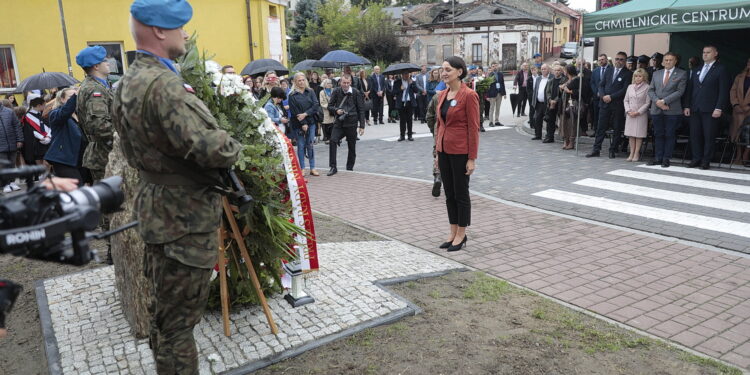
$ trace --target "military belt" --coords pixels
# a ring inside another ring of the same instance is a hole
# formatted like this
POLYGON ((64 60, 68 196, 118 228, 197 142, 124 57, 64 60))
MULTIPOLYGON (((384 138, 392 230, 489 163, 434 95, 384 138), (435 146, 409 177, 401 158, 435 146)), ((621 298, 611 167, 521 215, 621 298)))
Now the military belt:
POLYGON ((204 185, 194 180, 182 175, 178 174, 170 174, 153 172, 149 171, 141 170, 140 175, 143 182, 160 185, 185 186, 193 186, 204 185))

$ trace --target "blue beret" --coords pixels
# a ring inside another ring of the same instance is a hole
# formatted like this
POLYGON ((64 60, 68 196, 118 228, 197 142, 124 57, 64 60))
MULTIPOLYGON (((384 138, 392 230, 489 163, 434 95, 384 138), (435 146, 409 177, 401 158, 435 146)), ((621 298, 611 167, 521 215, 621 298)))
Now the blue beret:
POLYGON ((533 56, 533 58, 539 57, 543 56, 541 54, 537 53, 536 52, 533 56))
POLYGON ((144 24, 149 26, 153 26, 165 29, 174 29, 182 27, 192 18, 193 10, 190 4, 185 0, 135 0, 131 6, 130 10, 131 14, 135 19, 144 24))
POLYGON ((80 67, 85 68, 93 66, 98 64, 104 61, 106 57, 107 53, 104 47, 96 45, 96 46, 87 47, 81 50, 76 56, 76 62, 80 67))
POLYGON ((477 68, 477 66, 475 65, 471 65, 467 68, 470 70, 478 69, 477 68))

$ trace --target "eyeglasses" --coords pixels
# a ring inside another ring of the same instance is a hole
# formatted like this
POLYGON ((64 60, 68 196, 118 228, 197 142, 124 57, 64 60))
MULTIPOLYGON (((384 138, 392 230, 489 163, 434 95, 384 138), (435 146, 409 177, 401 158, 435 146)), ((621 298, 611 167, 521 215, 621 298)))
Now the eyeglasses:
POLYGON ((624 58, 615 58, 615 60, 619 61, 623 61, 626 59, 624 58))

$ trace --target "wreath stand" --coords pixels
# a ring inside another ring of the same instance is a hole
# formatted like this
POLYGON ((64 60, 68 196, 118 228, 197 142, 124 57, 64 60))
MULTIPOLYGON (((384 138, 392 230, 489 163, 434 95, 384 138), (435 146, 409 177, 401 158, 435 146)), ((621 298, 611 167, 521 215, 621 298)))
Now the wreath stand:
POLYGON ((234 212, 238 212, 237 208, 230 205, 227 197, 222 197, 222 202, 225 220, 222 221, 222 226, 218 229, 219 247, 219 261, 220 294, 222 310, 223 327, 225 336, 231 336, 230 330, 229 311, 229 301, 226 266, 226 258, 225 251, 235 243, 239 250, 250 275, 252 283, 258 296, 267 319, 272 333, 277 336, 278 330, 263 292, 244 241, 244 235, 240 230, 236 220, 234 217, 234 212), (228 222, 230 228, 225 228, 228 222))

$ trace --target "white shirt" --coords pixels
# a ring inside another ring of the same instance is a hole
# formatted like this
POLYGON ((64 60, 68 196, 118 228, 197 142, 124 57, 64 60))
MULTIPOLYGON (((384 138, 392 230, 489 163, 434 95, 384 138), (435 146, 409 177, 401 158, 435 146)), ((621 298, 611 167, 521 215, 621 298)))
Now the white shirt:
POLYGON ((670 69, 664 69, 664 74, 662 78, 662 84, 664 79, 665 77, 666 79, 667 73, 670 78, 671 78, 673 73, 674 73, 674 68, 670 69))
POLYGON ((539 81, 537 97, 538 102, 544 102, 545 96, 545 90, 549 79, 549 75, 547 76, 540 76, 539 81))
POLYGON ((409 85, 406 81, 402 82, 402 88, 403 92, 402 99, 403 102, 407 102, 410 101, 409 86, 409 85))

